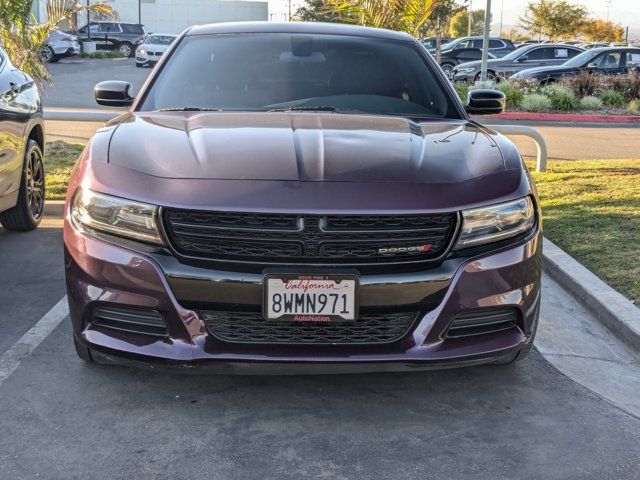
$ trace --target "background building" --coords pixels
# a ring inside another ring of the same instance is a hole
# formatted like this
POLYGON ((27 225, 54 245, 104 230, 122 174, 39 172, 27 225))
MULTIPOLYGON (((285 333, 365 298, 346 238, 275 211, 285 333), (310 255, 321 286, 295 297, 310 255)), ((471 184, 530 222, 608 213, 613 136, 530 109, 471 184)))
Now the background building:
MULTIPOLYGON (((136 23, 140 20, 147 32, 179 33, 188 27, 197 24, 239 21, 268 21, 268 1, 220 0, 109 0, 109 4, 117 11, 120 21, 136 23)), ((44 5, 47 0, 35 0, 33 7, 34 14, 42 20, 45 13, 44 5)), ((86 24, 86 18, 77 18, 78 27, 86 24)), ((78 0, 84 4, 87 0, 78 0)))

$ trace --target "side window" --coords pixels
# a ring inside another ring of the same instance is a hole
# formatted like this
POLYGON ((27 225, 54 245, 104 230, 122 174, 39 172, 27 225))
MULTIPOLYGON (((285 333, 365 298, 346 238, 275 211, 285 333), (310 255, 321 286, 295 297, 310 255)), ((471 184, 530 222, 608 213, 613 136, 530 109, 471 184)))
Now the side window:
POLYGON ((118 24, 105 22, 100 24, 100 31, 104 33, 107 33, 120 32, 121 30, 118 24))
POLYGON ((482 49, 483 44, 483 40, 481 39, 475 39, 473 40, 468 42, 467 48, 475 48, 482 49))
POLYGON ((582 51, 574 49, 568 49, 568 58, 572 58, 582 53, 582 51))
POLYGON ((91 24, 89 28, 91 33, 94 34, 100 33, 100 26, 97 24, 91 24))
POLYGON ((554 48, 553 51, 553 57, 551 58, 565 60, 569 58, 569 54, 570 50, 566 48, 554 48))
POLYGON ((595 63, 597 69, 614 69, 620 67, 621 53, 619 52, 613 52, 609 53, 604 53, 595 58, 591 63, 595 63))
POLYGON ((489 43, 489 48, 492 49, 497 49, 502 48, 505 46, 503 42, 500 40, 495 40, 491 39, 489 43))
POLYGON ((530 50, 526 55, 529 60, 540 60, 552 58, 552 49, 546 48, 535 48, 530 50))
POLYGON ((629 67, 635 68, 636 67, 640 67, 640 52, 627 52, 626 57, 626 66, 629 67))

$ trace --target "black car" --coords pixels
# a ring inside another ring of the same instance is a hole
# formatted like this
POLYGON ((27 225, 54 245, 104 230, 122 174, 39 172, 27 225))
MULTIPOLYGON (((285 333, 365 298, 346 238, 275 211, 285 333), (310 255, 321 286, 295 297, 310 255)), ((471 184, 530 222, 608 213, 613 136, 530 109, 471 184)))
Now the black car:
POLYGON ((44 126, 41 101, 37 87, 33 79, 13 66, 5 52, 0 48, 0 222, 7 230, 22 231, 35 229, 41 221, 44 209, 45 181, 43 161, 44 133, 44 126))
MULTIPOLYGON (((476 61, 480 61, 482 57, 482 50, 477 48, 458 48, 460 49, 448 50, 441 52, 440 66, 451 81, 454 77, 454 69, 457 65, 468 62, 476 61)), ((488 59, 497 59, 490 51, 488 55, 488 59)))
POLYGON ((576 76, 585 71, 607 75, 618 75, 626 73, 630 69, 640 69, 640 48, 634 47, 606 47, 588 50, 578 55, 559 66, 551 66, 527 69, 515 74, 510 78, 516 79, 527 78, 543 84, 554 83, 564 77, 576 76))
MULTIPOLYGON (((489 60, 487 66, 487 79, 497 81, 508 78, 516 72, 540 66, 558 66, 583 52, 583 48, 562 44, 532 44, 523 46, 501 58, 489 60)), ((481 62, 477 60, 461 64, 453 69, 452 76, 454 81, 466 81, 472 83, 478 80, 480 76, 481 62)))
POLYGON ((147 35, 143 25, 134 23, 112 22, 93 22, 80 28, 76 31, 70 32, 78 36, 79 40, 83 42, 90 40, 97 43, 95 48, 105 50, 118 50, 123 56, 132 57, 135 51, 135 47, 143 42, 147 35))
MULTIPOLYGON (((452 50, 464 48, 473 48, 482 49, 483 45, 483 37, 479 36, 474 36, 470 37, 465 37, 454 40, 441 47, 441 53, 452 50)), ((498 58, 506 55, 516 49, 516 48, 512 41, 506 38, 490 37, 489 46, 489 51, 498 58)), ((435 48, 429 50, 433 55, 435 52, 435 48)))

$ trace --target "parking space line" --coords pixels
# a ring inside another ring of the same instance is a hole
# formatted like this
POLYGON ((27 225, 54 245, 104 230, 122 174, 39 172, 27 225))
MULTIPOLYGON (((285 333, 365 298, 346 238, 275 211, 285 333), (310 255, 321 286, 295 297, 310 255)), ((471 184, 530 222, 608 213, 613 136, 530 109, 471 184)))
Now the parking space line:
POLYGON ((0 357, 0 385, 19 367, 23 359, 30 355, 33 351, 62 321, 69 313, 67 297, 65 296, 48 312, 8 350, 0 357))

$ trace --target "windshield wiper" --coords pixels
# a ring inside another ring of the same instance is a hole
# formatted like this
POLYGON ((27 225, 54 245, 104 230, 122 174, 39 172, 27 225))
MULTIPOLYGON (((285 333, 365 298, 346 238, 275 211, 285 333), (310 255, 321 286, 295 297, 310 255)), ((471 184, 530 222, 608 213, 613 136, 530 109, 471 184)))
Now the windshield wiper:
POLYGON ((186 106, 184 107, 164 108, 157 111, 163 112, 180 111, 186 112, 193 111, 214 111, 218 112, 222 111, 221 109, 217 108, 212 108, 194 107, 186 106))
POLYGON ((266 111, 269 112, 296 112, 313 111, 317 111, 338 112, 342 110, 336 107, 326 106, 291 106, 293 107, 278 108, 274 108, 266 111))

